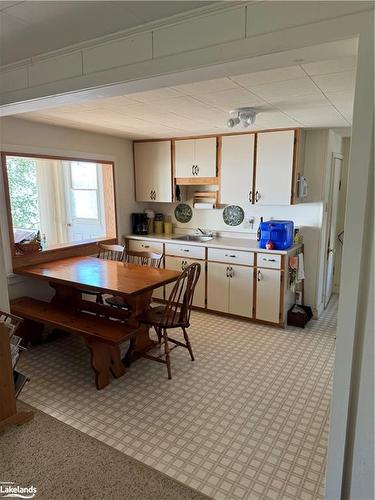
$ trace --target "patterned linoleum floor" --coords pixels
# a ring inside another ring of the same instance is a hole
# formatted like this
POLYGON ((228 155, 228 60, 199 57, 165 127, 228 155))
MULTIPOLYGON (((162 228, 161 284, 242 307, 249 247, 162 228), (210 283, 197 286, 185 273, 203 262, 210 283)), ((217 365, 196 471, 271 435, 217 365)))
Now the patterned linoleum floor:
POLYGON ((21 399, 37 408, 200 491, 215 499, 319 499, 323 497, 324 476, 332 377, 335 350, 336 300, 332 300, 322 320, 310 322, 306 329, 290 328, 283 330, 194 311, 189 332, 196 358, 192 363, 186 350, 179 348, 172 351, 172 381, 167 379, 165 365, 142 359, 133 364, 122 378, 111 381, 110 386, 100 392, 95 389, 87 351, 78 338, 70 336, 33 348, 22 355, 18 367, 32 378, 22 392, 21 399))

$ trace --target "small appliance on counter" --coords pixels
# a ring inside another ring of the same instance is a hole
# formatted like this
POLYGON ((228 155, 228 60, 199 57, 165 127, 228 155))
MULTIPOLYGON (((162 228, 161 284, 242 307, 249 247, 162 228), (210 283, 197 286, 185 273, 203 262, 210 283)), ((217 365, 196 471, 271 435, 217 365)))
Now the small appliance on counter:
POLYGON ((136 235, 147 235, 148 233, 148 217, 146 213, 132 213, 132 233, 136 235))
POLYGON ((294 225, 293 221, 279 220, 268 220, 270 221, 261 222, 260 227, 260 238, 259 247, 264 249, 285 250, 289 248, 293 245, 294 229, 294 225))

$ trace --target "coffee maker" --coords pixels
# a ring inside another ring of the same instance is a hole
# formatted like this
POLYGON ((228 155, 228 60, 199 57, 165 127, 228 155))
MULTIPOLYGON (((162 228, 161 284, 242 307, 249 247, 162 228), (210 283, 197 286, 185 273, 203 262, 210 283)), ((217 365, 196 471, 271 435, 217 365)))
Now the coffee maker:
POLYGON ((132 213, 132 233, 136 235, 147 235, 148 233, 148 219, 147 214, 143 213, 132 213))

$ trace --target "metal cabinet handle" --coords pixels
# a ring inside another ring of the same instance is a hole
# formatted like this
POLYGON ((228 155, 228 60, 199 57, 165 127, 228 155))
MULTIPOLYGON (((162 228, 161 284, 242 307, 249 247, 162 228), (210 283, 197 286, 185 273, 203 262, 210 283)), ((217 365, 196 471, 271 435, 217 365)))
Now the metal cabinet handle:
POLYGON ((225 258, 226 257, 236 258, 238 256, 231 254, 225 254, 225 258))
POLYGON ((260 195, 259 191, 257 190, 255 194, 255 202, 258 202, 261 196, 260 195))
POLYGON ((154 200, 156 200, 156 192, 154 189, 154 200))
POLYGON ((262 278, 262 275, 260 270, 258 270, 257 275, 257 281, 260 282, 262 278))
POLYGON ((152 199, 153 192, 151 189, 150 193, 150 197, 151 201, 153 198, 152 199))
POLYGON ((199 167, 200 166, 196 165, 196 175, 199 175, 199 167))
POLYGON ((149 248, 149 245, 146 245, 142 244, 141 246, 144 248, 149 248))
POLYGON ((250 203, 252 203, 252 200, 253 194, 251 189, 249 192, 249 197, 248 198, 250 203))
POLYGON ((230 274, 229 273, 230 278, 233 278, 234 276, 234 271, 232 267, 229 268, 230 274))
POLYGON ((190 250, 181 248, 180 251, 187 252, 191 251, 190 250))
POLYGON ((226 269, 226 277, 229 277, 229 266, 227 266, 226 269))

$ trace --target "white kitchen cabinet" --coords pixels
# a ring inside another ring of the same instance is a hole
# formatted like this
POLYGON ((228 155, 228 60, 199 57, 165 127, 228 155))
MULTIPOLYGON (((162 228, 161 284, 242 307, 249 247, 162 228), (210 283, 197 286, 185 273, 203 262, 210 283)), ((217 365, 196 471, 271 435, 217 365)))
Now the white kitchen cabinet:
POLYGON ((228 270, 229 266, 227 264, 208 262, 207 271, 207 307, 213 311, 228 312, 229 308, 229 283, 228 270))
POLYGON ((179 140, 175 140, 175 174, 176 178, 216 177, 217 137, 210 137, 210 138, 179 140))
POLYGON ((242 134, 244 135, 222 136, 221 185, 221 203, 226 204, 237 203, 235 204, 252 203, 253 197, 253 179, 254 157, 254 134, 242 134))
POLYGON ((252 317, 253 301, 253 268, 245 266, 239 266, 220 263, 208 262, 207 289, 207 308, 213 310, 248 317, 252 317))
MULTIPOLYGON (((193 306, 204 308, 205 306, 205 265, 204 261, 199 261, 181 257, 165 256, 165 268, 171 270, 182 271, 189 265, 195 262, 201 263, 201 272, 195 290, 193 301, 193 306)), ((172 283, 165 286, 165 298, 167 301, 175 283, 172 283)))
POLYGON ((274 269, 258 269, 256 271, 256 319, 274 323, 279 323, 280 319, 280 315, 281 271, 274 269))
POLYGON ((155 201, 156 202, 172 202, 172 178, 171 155, 171 140, 164 141, 134 142, 134 165, 135 173, 136 201, 145 202, 155 201))
POLYGON ((295 141, 295 130, 287 130, 285 131, 261 132, 257 134, 256 163, 256 175, 254 199, 255 204, 262 205, 288 205, 292 204, 294 185, 294 178, 293 165, 295 141))

